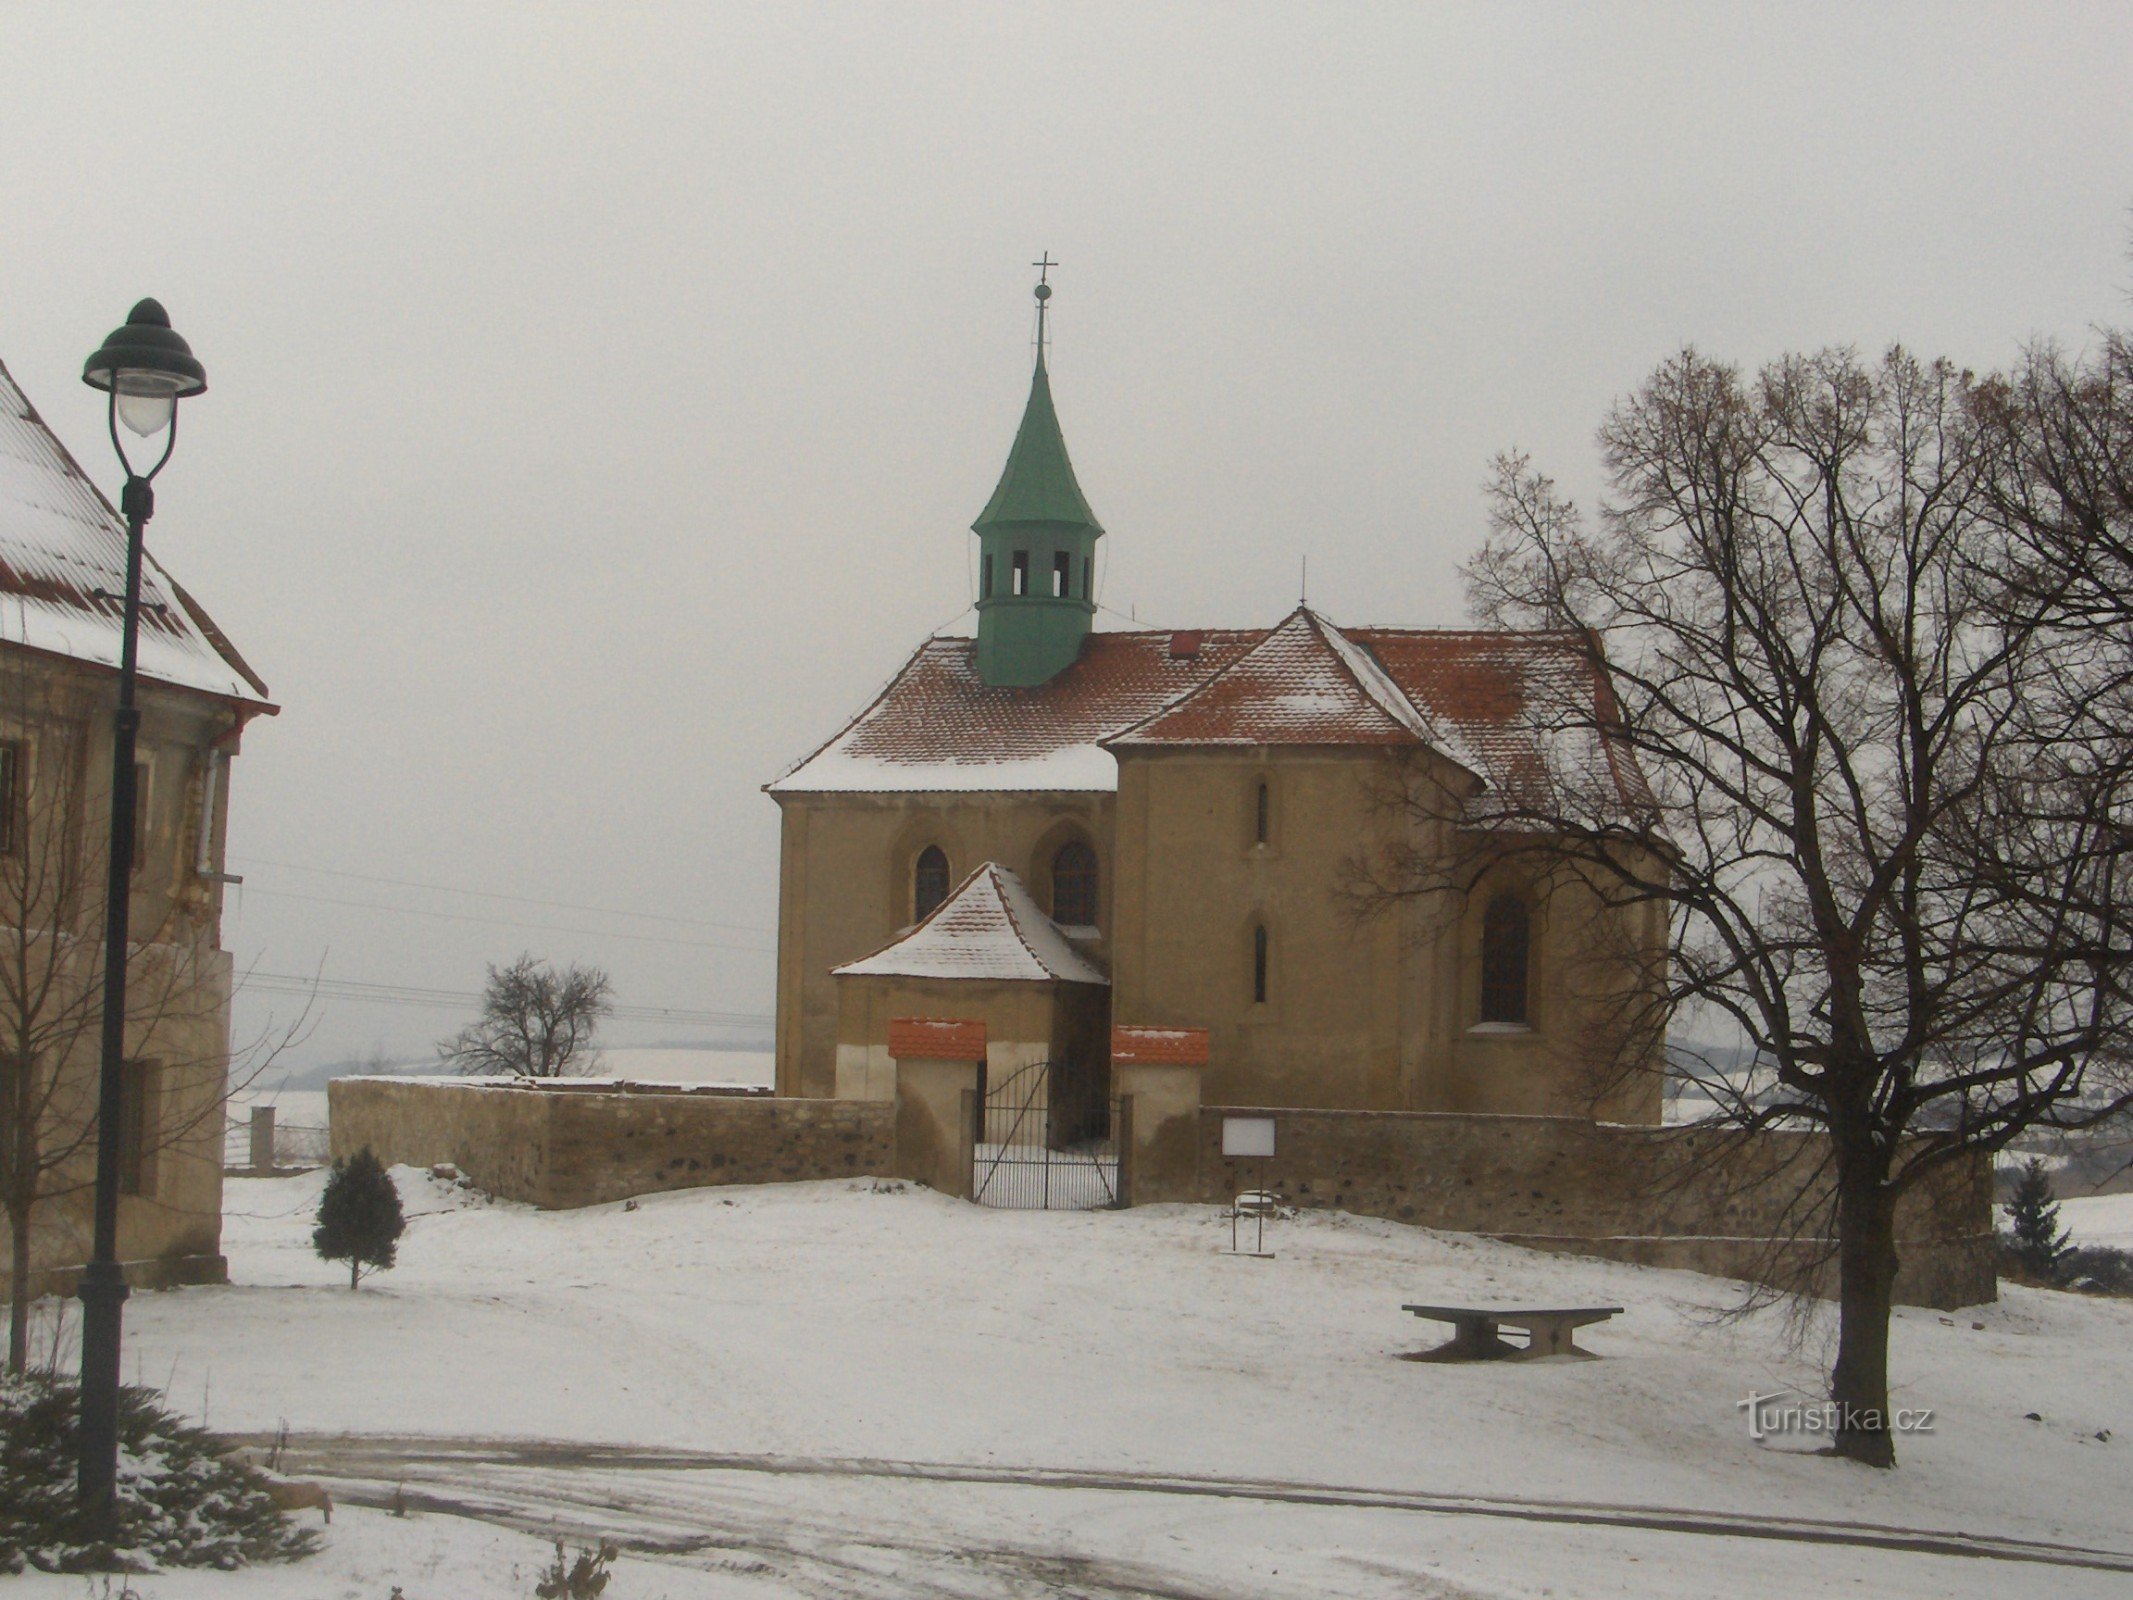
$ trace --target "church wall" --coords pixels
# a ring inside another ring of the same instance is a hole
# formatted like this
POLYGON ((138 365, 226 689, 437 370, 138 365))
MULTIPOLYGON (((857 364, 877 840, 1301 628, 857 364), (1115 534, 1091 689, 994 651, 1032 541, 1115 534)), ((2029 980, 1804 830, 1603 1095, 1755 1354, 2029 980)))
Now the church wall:
POLYGON ((1370 831, 1384 826, 1370 799, 1369 775, 1376 756, 1348 751, 1278 749, 1243 752, 1135 751, 1120 761, 1113 1015, 1119 1023, 1208 1027, 1213 1051, 1203 1091, 1208 1099, 1275 1105, 1397 1109, 1406 1103, 1402 1069, 1403 955, 1396 919, 1356 922, 1334 894, 1343 862, 1370 831), (1255 1000, 1255 929, 1267 929, 1267 994, 1255 1000), (1268 839, 1257 840, 1257 792, 1262 780, 1269 790, 1268 839))
POLYGON ((1650 1052, 1629 1034, 1623 1016, 1649 1017, 1646 1008, 1624 1005, 1623 985, 1663 961, 1666 928, 1656 907, 1608 908, 1584 873, 1563 867, 1540 871, 1533 862, 1510 862, 1485 872, 1461 905, 1444 949, 1450 972, 1448 1048, 1433 1103, 1416 1109, 1543 1115, 1595 1115, 1605 1122, 1657 1123, 1662 1120, 1663 1079, 1650 1052), (1485 1025, 1480 1021, 1482 925, 1488 901, 1502 889, 1518 893, 1532 909, 1528 1026, 1522 1029, 1485 1025))
POLYGON ((829 1097, 836 1093, 840 1005, 832 967, 871 954, 912 923, 912 882, 918 854, 936 844, 948 855, 951 885, 988 859, 1020 874, 1041 905, 1050 905, 1050 858, 1070 838, 1081 837, 1096 851, 1099 867, 1099 927, 1106 936, 1087 948, 1100 966, 1108 960, 1113 898, 1112 795, 1105 793, 1016 794, 779 794, 782 817, 778 963, 777 1084, 781 1096, 829 1097))
POLYGON ((1258 749, 1246 752, 1131 751, 1120 765, 1113 1019, 1123 1023, 1209 1027, 1213 1044, 1204 1093, 1209 1101, 1306 1107, 1524 1114, 1598 1114, 1611 1121, 1658 1122, 1661 1084, 1656 1073, 1603 1083, 1597 1069, 1618 1053, 1605 1047, 1618 998, 1604 991, 1624 970, 1622 940, 1654 957, 1665 929, 1644 911, 1606 911, 1587 882, 1563 869, 1545 877, 1526 865, 1502 865, 1463 900, 1409 901, 1360 920, 1339 892, 1348 862, 1398 829, 1414 829, 1412 848, 1468 851, 1437 824, 1405 818, 1386 805, 1386 756, 1355 750, 1258 749), (1523 1028, 1480 1023, 1480 930, 1487 899, 1504 886, 1522 892, 1532 909, 1528 1022, 1523 1028), (1254 1000, 1254 927, 1268 928, 1267 999, 1254 1000), (1257 840, 1257 793, 1262 781, 1269 789, 1268 840, 1257 840))

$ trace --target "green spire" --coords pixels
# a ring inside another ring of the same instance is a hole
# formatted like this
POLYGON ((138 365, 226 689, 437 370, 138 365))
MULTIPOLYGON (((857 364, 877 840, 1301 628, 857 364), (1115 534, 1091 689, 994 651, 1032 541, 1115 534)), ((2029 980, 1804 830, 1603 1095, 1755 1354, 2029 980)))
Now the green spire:
MULTIPOLYGON (((1054 409, 1044 357, 1049 282, 1041 278, 1035 292, 1038 314, 1037 359, 1028 402, 1002 477, 972 529, 981 540, 976 665, 981 681, 993 687, 1031 687, 1045 682, 1075 662, 1096 613, 1094 548, 1103 531, 1078 487, 1054 409)), ((1048 253, 1037 265, 1048 274, 1048 253)))
POLYGON ((1100 535, 1103 531, 1078 486, 1055 411, 1041 346, 1028 402, 1002 476, 987 505, 971 527, 979 533, 1008 524, 1043 523, 1088 529, 1100 535))

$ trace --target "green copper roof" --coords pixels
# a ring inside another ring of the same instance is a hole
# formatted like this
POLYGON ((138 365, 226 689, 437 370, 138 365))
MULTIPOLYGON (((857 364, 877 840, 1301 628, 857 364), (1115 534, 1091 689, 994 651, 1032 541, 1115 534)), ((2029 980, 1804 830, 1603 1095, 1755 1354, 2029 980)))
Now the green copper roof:
POLYGON ((1099 534, 1103 531, 1078 487, 1054 409, 1046 369, 1040 353, 1027 406, 1002 476, 987 505, 972 525, 974 532, 1005 524, 1048 523, 1087 527, 1099 534))

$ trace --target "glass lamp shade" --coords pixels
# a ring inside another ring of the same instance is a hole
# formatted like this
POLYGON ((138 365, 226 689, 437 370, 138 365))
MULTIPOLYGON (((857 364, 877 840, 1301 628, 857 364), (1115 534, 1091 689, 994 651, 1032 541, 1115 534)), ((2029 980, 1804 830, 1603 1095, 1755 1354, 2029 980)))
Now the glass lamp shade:
POLYGON ((177 396, 175 388, 166 382, 152 383, 138 382, 144 375, 128 370, 115 374, 115 404, 119 420, 134 434, 144 437, 152 437, 167 428, 173 419, 177 396))
POLYGON ((134 432, 145 437, 159 432, 170 424, 176 400, 206 391, 205 373, 186 341, 171 328, 167 313, 155 299, 143 299, 133 309, 126 324, 113 332, 85 365, 82 379, 91 387, 112 392, 120 419, 134 432))

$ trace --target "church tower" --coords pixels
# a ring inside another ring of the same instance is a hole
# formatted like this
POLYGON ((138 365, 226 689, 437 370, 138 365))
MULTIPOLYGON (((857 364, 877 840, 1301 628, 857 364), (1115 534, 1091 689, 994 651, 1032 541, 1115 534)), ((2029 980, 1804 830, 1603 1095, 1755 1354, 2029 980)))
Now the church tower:
POLYGON ((1054 409, 1045 362, 1048 256, 1035 292, 1038 315, 1037 357, 1030 395, 1003 474, 988 503, 971 527, 981 540, 976 663, 981 681, 992 687, 1030 687, 1045 682, 1076 660, 1094 616, 1094 549, 1102 529, 1078 487, 1054 409))

